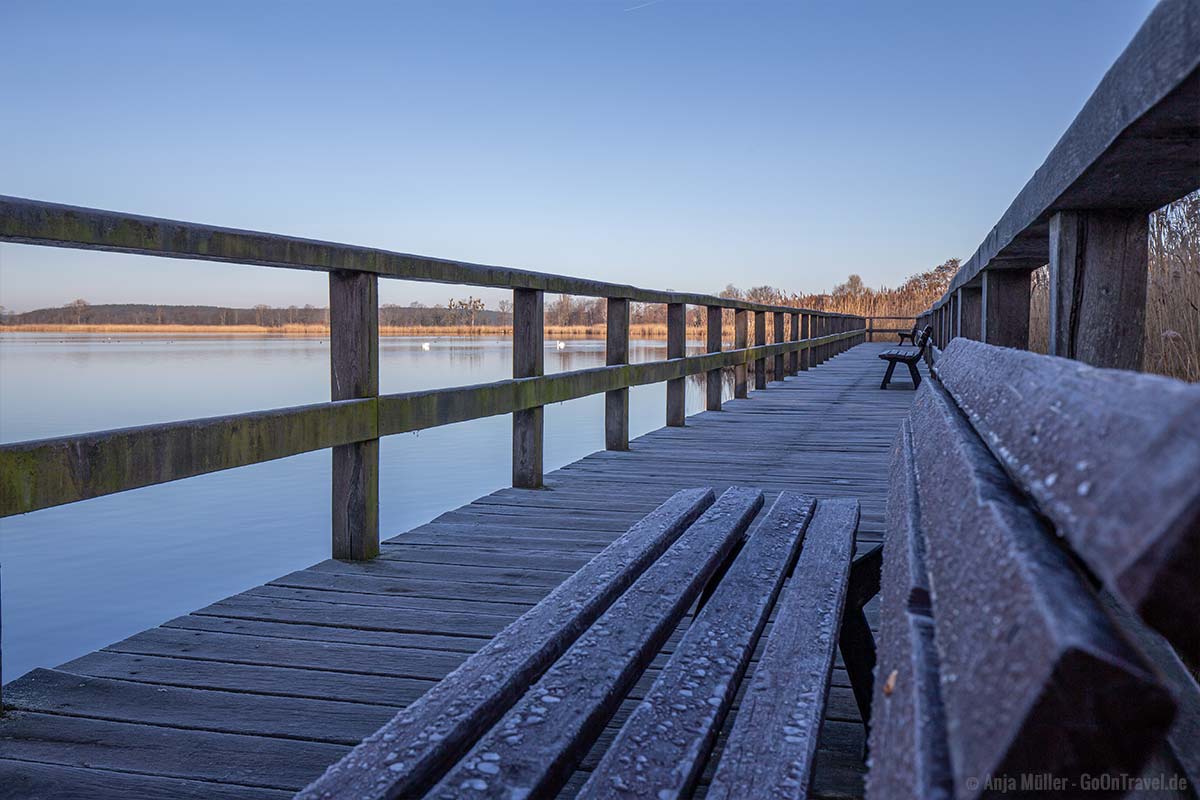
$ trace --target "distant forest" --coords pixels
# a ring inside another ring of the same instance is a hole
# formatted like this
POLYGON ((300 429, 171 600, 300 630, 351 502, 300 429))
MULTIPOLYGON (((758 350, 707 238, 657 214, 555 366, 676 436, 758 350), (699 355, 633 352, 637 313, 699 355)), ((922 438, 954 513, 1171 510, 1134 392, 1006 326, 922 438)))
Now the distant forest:
MULTIPOLYGON (((91 304, 81 299, 64 306, 3 315, 3 324, 10 325, 177 325, 212 326, 250 325, 262 327, 281 328, 290 325, 326 325, 328 318, 328 308, 307 306, 273 307, 262 304, 251 308, 200 306, 135 304, 91 304)), ((410 327, 465 326, 510 326, 512 317, 511 312, 483 309, 481 301, 454 301, 454 307, 403 306, 386 304, 380 307, 380 324, 384 326, 410 327)))

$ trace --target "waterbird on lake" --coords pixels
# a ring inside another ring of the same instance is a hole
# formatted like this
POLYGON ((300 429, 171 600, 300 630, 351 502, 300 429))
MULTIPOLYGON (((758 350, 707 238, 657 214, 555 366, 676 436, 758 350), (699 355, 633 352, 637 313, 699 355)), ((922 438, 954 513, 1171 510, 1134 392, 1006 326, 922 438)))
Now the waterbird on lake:
POLYGON ((423 351, 429 351, 431 348, 431 343, 429 342, 424 342, 421 346, 423 351))
POLYGON ((565 349, 566 345, 564 341, 558 340, 556 343, 556 348, 560 350, 561 350, 565 349))

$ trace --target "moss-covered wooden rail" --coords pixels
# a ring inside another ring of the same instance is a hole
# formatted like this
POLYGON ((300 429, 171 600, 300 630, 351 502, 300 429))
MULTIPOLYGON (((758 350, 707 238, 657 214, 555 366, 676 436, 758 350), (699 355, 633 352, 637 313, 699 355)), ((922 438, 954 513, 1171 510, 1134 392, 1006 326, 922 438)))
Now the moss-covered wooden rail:
POLYGON ((704 295, 663 291, 508 268, 472 264, 353 246, 0 196, 0 241, 322 271, 330 273, 331 402, 327 403, 10 444, 0 447, 0 515, 5 516, 325 448, 333 448, 333 553, 337 558, 370 559, 378 553, 378 437, 502 414, 513 414, 513 485, 534 488, 542 483, 543 406, 603 392, 606 396, 606 448, 619 451, 628 448, 628 388, 667 381, 667 424, 684 425, 684 377, 707 374, 707 409, 721 409, 721 370, 733 366, 737 372, 735 395, 745 397, 747 368, 754 368, 756 388, 766 388, 768 373, 783 377, 818 363, 864 339, 863 318, 784 306, 770 306, 704 295), (514 378, 486 384, 401 394, 378 394, 378 277, 508 288, 514 291, 514 378), (552 375, 543 375, 543 296, 546 291, 607 298, 607 366, 552 375), (668 307, 668 360, 628 364, 629 303, 665 303, 668 307), (708 354, 685 356, 685 306, 708 307, 708 354), (737 348, 722 352, 722 311, 733 309, 737 348), (747 342, 748 314, 755 315, 755 343, 747 342), (766 315, 774 315, 774 342, 767 344, 766 315))

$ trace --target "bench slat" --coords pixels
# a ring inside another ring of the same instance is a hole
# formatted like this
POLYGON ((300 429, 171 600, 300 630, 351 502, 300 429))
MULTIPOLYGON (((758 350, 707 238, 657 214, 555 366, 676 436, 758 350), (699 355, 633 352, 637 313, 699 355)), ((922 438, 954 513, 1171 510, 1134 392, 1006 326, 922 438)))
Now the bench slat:
POLYGON ((957 338, 946 348, 934 370, 990 449, 1107 588, 1122 598, 1194 663, 1200 659, 1200 592, 1196 591, 1200 558, 1200 387, 1175 380, 1130 372, 1097 369, 1072 360, 1042 356, 957 338))
POLYGON ((942 389, 930 380, 915 399, 912 418, 921 530, 925 536, 943 698, 957 797, 976 797, 980 788, 971 784, 991 776, 1019 779, 1022 774, 1040 774, 1072 779, 1082 774, 1133 773, 1164 738, 1174 706, 1148 666, 1117 631, 1083 577, 1030 508, 942 389))
POLYGON ((765 518, 756 524, 745 545, 693 623, 655 684, 624 726, 577 798, 620 797, 661 799, 665 792, 677 797, 691 790, 702 770, 720 726, 733 701, 740 680, 809 523, 814 503, 811 498, 791 492, 782 492, 765 518))
POLYGON ((779 610, 759 664, 755 670, 706 796, 715 800, 742 800, 746 798, 807 796, 836 647, 859 514, 859 501, 850 499, 821 500, 805 535, 804 544, 791 578, 782 593, 779 610))
POLYGON ((761 491, 733 488, 726 491, 610 608, 465 755, 427 795, 435 798, 548 796, 560 789, 622 700, 711 576, 745 532, 763 503, 761 491))
POLYGON ((904 421, 893 449, 886 514, 886 534, 882 577, 877 679, 875 683, 869 741, 872 758, 866 785, 867 799, 917 798, 940 800, 953 796, 949 751, 945 736, 945 723, 938 681, 938 666, 931 613, 931 597, 918 518, 918 501, 912 449, 912 433, 909 421, 904 421))
POLYGON ((455 670, 348 754, 297 796, 308 799, 341 797, 378 798, 420 795, 470 746, 477 732, 490 726, 615 600, 714 503, 712 489, 691 489, 678 492, 630 529, 455 670))

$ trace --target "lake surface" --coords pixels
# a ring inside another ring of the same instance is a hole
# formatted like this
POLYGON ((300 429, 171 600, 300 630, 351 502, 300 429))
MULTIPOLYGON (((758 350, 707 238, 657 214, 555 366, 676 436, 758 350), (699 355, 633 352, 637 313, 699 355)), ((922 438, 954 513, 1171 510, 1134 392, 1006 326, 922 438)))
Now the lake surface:
MULTIPOLYGON (((0 572, 4 683, 37 666, 49 667, 330 556, 330 451, 326 450, 99 498, 0 520, 0 572)), ((330 398, 328 340, 300 338, 149 335, 5 334, 0 335, 0 441, 9 442, 326 401, 330 398)), ((388 538, 511 483, 511 417, 506 415, 381 439, 381 537, 388 538)), ((386 337, 380 343, 381 392, 389 393, 478 383, 511 378, 512 350, 508 339, 444 337, 386 337)), ((548 472, 603 447, 603 395, 548 406, 545 415, 545 467, 548 472)), ((635 437, 665 424, 665 384, 631 389, 630 428, 635 437)), ((570 339, 562 350, 547 342, 547 373, 604 365, 604 341, 570 339)), ((632 362, 666 358, 663 341, 632 341, 632 362)), ((702 375, 688 381, 687 413, 703 409, 702 375)), ((699 342, 689 344, 689 353, 703 352, 699 342)))

